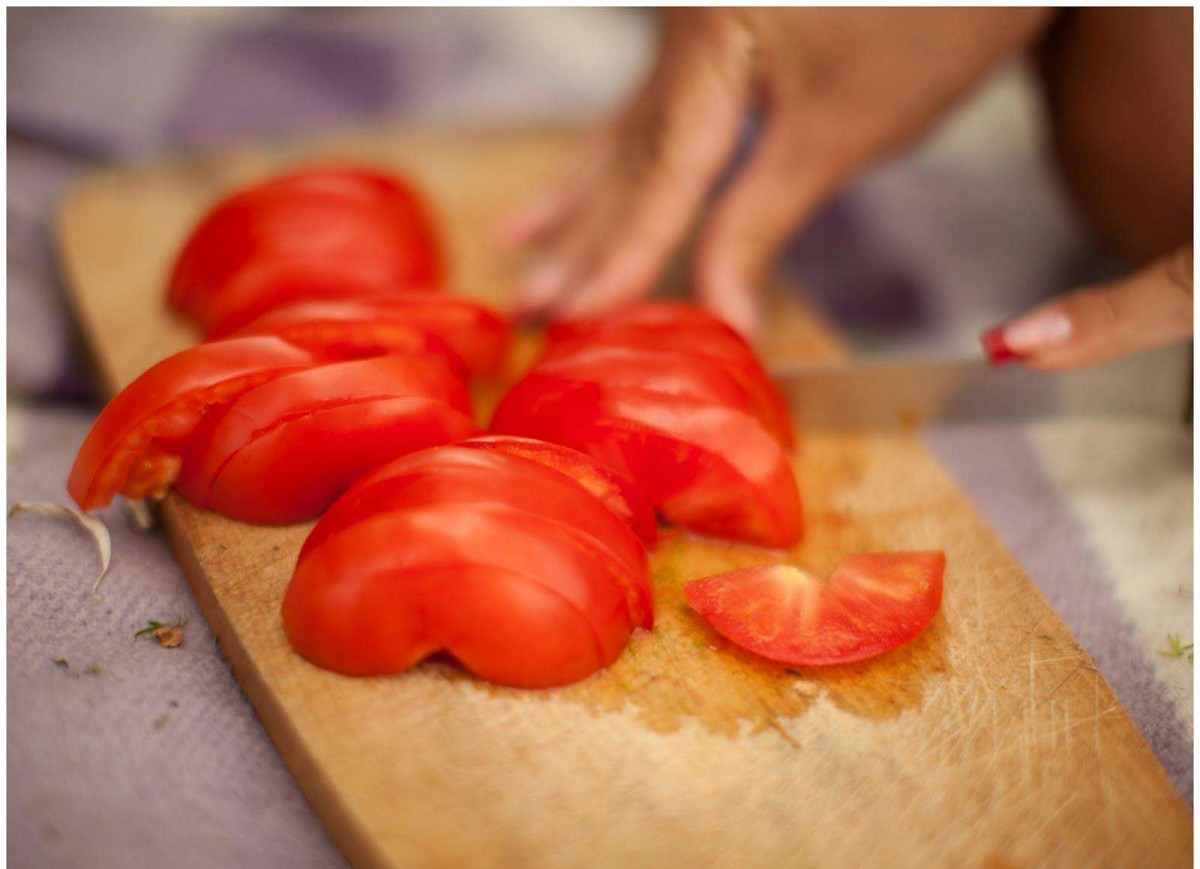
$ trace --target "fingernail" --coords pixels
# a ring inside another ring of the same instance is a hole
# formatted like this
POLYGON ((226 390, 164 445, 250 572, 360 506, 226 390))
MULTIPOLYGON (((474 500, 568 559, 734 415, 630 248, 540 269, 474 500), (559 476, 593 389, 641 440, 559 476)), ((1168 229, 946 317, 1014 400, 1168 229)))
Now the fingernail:
POLYGON ((989 363, 993 365, 999 365, 1019 360, 1021 356, 1010 347, 1005 338, 1004 325, 1002 324, 991 328, 981 334, 980 341, 989 363))
POLYGON ((1003 335, 1008 347, 1019 354, 1028 354, 1064 344, 1071 336, 1072 330, 1071 320, 1062 311, 1051 308, 1032 312, 1004 326, 1003 335))

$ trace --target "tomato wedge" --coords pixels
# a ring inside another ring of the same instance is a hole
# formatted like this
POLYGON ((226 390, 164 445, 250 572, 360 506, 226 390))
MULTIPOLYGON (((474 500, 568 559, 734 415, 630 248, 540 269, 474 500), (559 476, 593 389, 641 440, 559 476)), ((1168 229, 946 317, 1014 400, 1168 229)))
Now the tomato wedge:
POLYGON ((768 659, 791 666, 820 666, 847 663, 880 655, 912 640, 930 624, 941 605, 945 556, 940 550, 856 555, 844 559, 826 583, 791 565, 762 566, 727 572, 683 584, 688 603, 720 633, 739 646, 768 659))
POLYGON ((779 392, 752 358, 733 360, 697 354, 694 348, 686 350, 624 343, 585 342, 572 344, 569 351, 559 347, 536 366, 539 372, 576 380, 600 382, 610 387, 633 386, 652 392, 659 392, 707 401, 746 411, 760 420, 772 436, 787 450, 794 444, 794 432, 786 406, 779 392))
POLYGON ((354 677, 400 673, 443 648, 475 675, 497 684, 519 688, 553 687, 579 681, 607 664, 585 615, 558 592, 528 573, 485 567, 457 566, 350 575, 339 583, 323 583, 313 573, 298 571, 285 597, 283 616, 286 632, 296 652, 318 666, 354 677))
POLYGON ((301 298, 340 298, 385 295, 402 290, 435 288, 443 280, 442 260, 428 206, 408 181, 363 168, 323 167, 297 171, 245 188, 217 204, 201 221, 186 242, 173 268, 169 288, 170 303, 207 331, 219 326, 225 335, 273 307, 301 298))
POLYGON ((177 490, 195 504, 242 521, 269 524, 297 522, 316 517, 361 475, 405 453, 470 436, 476 432, 466 388, 439 356, 411 357, 388 356, 327 365, 289 374, 248 391, 207 420, 193 439, 176 482, 177 490))
POLYGON ((586 489, 537 461, 491 449, 443 446, 404 456, 359 481, 319 520, 302 551, 283 603, 284 627, 296 651, 318 665, 351 675, 398 673, 434 652, 445 650, 472 672, 503 685, 541 687, 573 682, 616 660, 634 628, 632 588, 649 588, 649 568, 634 532, 586 489))
POLYGON ((755 417, 735 408, 682 396, 651 392, 630 386, 615 387, 567 380, 534 370, 519 382, 499 403, 490 426, 494 432, 540 438, 585 452, 630 478, 667 520, 698 532, 775 547, 794 546, 802 531, 802 513, 794 476, 786 454, 755 417))
POLYGON ((311 354, 274 337, 251 337, 200 345, 177 353, 159 362, 123 389, 101 412, 81 446, 68 479, 68 492, 84 511, 106 506, 119 491, 132 499, 165 493, 178 473, 183 448, 209 408, 228 403, 247 390, 313 364, 311 354))
POLYGON ((434 505, 489 503, 503 506, 510 513, 523 515, 533 526, 544 527, 554 536, 570 537, 592 553, 593 560, 603 565, 627 596, 630 618, 634 625, 650 629, 653 623, 652 597, 645 551, 636 536, 602 502, 564 475, 524 458, 490 450, 474 450, 465 443, 417 454, 394 462, 363 479, 331 508, 305 542, 300 559, 342 530, 376 515, 434 505))
POLYGON ((525 437, 493 435, 471 439, 458 445, 463 447, 499 451, 538 462, 569 477, 597 498, 623 521, 627 523, 648 549, 652 549, 657 541, 657 523, 652 509, 631 480, 611 467, 601 463, 588 454, 557 444, 525 437))
POLYGON ((508 351, 512 330, 510 322, 498 313, 472 300, 448 295, 424 293, 397 293, 384 298, 343 301, 304 301, 273 309, 242 328, 235 334, 274 334, 324 357, 349 359, 392 353, 437 352, 460 361, 471 376, 490 376, 498 372, 508 351))

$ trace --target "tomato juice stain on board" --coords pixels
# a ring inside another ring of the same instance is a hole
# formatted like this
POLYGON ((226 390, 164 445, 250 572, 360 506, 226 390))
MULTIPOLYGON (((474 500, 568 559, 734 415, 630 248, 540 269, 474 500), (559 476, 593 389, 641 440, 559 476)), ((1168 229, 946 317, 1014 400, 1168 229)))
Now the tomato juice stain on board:
MULTIPOLYGON (((475 683, 479 689, 534 703, 575 703, 598 715, 627 715, 654 732, 670 733, 695 723, 710 733, 730 738, 775 732, 790 751, 804 746, 802 716, 820 703, 865 720, 888 720, 920 707, 928 689, 948 677, 949 624, 942 614, 914 641, 874 659, 835 667, 789 669, 741 649, 718 634, 684 601, 682 583, 708 574, 754 565, 787 562, 827 577, 845 556, 856 553, 938 544, 936 540, 912 537, 911 514, 886 502, 864 514, 856 492, 878 468, 871 459, 872 436, 819 436, 804 439, 795 464, 805 505, 812 517, 805 538, 789 552, 729 543, 666 527, 651 558, 655 596, 655 631, 635 633, 623 654, 613 665, 574 685, 543 692, 522 692, 475 683)), ((947 585, 953 582, 953 566, 947 574, 947 585)))

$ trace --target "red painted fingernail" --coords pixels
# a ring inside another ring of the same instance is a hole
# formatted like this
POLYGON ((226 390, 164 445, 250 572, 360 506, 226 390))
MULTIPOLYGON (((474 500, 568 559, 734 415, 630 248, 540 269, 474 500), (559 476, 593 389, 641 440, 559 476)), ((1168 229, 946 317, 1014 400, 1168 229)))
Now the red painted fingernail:
POLYGON ((984 332, 980 337, 981 344, 990 364, 995 365, 1000 365, 1023 359, 1023 355, 1013 350, 1006 340, 1004 334, 1004 325, 998 325, 984 332))

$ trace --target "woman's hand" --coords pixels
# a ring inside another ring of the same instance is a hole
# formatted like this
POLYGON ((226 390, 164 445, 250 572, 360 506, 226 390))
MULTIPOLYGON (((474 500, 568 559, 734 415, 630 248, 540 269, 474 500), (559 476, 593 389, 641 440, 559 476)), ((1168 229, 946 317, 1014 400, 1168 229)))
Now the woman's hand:
POLYGON ((1052 370, 1088 365, 1185 340, 1191 336, 1193 328, 1193 247, 1189 243, 1117 282, 1081 290, 1044 304, 1009 323, 991 330, 982 337, 984 348, 993 363, 1019 360, 1033 368, 1052 370))
POLYGON ((1037 9, 709 9, 665 11, 661 53, 647 81, 624 108, 584 146, 566 177, 510 218, 501 233, 509 244, 531 248, 531 267, 518 291, 517 310, 527 314, 580 315, 648 294, 732 155, 745 117, 752 108, 761 114, 762 129, 744 166, 716 201, 700 234, 691 273, 699 299, 745 333, 757 327, 757 289, 779 246, 825 197, 866 164, 914 137, 999 59, 1029 44, 1051 13, 1037 9))

